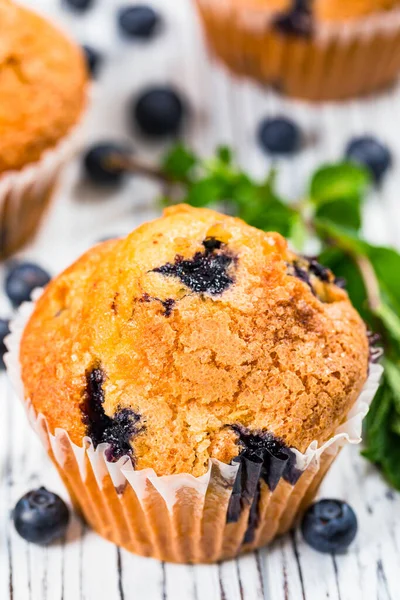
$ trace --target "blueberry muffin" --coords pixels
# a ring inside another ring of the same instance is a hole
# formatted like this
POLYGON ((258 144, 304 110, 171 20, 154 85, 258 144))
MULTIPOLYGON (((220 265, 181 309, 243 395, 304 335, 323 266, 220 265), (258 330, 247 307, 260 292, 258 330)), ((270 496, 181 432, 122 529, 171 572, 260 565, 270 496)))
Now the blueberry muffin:
POLYGON ((49 450, 74 498, 90 523, 106 537, 138 553, 181 562, 214 560, 235 555, 241 550, 259 546, 290 526, 303 501, 310 500, 334 454, 321 461, 307 461, 310 443, 326 444, 345 420, 368 378, 369 348, 365 325, 331 272, 314 260, 295 255, 280 234, 262 232, 232 217, 183 205, 167 209, 163 217, 140 227, 126 238, 98 244, 50 284, 36 304, 23 333, 19 353, 25 400, 44 421, 51 440, 49 450), (78 447, 88 448, 89 455, 85 469, 78 462, 78 447), (101 513, 112 514, 113 522, 101 523, 101 513), (93 456, 104 456, 101 472, 93 456))
POLYGON ((0 163, 0 255, 5 256, 14 251, 31 238, 37 228, 55 185, 58 172, 72 148, 70 135, 80 120, 85 106, 87 77, 85 63, 80 49, 54 26, 40 16, 8 0, 0 0, 0 163))
POLYGON ((271 86, 284 94, 311 100, 337 100, 368 93, 388 85, 396 79, 400 70, 400 0, 196 0, 204 23, 206 36, 214 53, 236 73, 247 75, 271 86))

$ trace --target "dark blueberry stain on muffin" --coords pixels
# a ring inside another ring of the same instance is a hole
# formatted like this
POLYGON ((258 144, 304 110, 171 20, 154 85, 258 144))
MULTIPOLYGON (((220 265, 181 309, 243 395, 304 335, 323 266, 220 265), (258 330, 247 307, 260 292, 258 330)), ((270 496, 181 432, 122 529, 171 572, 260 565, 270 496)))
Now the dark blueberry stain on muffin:
POLYGON ((160 301, 164 308, 164 314, 167 318, 168 317, 171 315, 176 303, 175 299, 169 298, 165 300, 160 301))
POLYGON ((316 278, 323 283, 335 283, 338 287, 342 287, 343 283, 340 279, 335 279, 330 269, 320 264, 315 257, 302 257, 298 260, 288 264, 288 274, 296 277, 308 285, 310 289, 315 296, 317 295, 314 288, 312 277, 316 278))
POLYGON ((309 265, 309 271, 313 274, 319 279, 324 282, 331 282, 332 278, 332 275, 330 270, 322 265, 314 258, 307 258, 309 265))
POLYGON ((118 312, 117 303, 119 295, 119 294, 117 291, 114 295, 111 305, 111 309, 116 315, 118 312))
POLYGON ((163 307, 164 309, 164 316, 167 317, 171 316, 173 310, 175 306, 177 301, 176 300, 172 298, 168 298, 164 300, 158 299, 160 298, 150 296, 148 293, 144 293, 140 299, 139 298, 139 302, 149 302, 156 301, 160 303, 163 307))
POLYGON ((227 517, 227 522, 237 522, 244 508, 250 504, 249 520, 243 543, 247 543, 253 540, 258 521, 258 508, 260 493, 260 481, 264 480, 271 491, 275 490, 281 478, 293 485, 299 480, 301 472, 296 466, 296 457, 294 452, 280 439, 269 432, 251 431, 240 425, 233 425, 232 429, 238 434, 238 443, 241 449, 239 454, 234 460, 239 466, 228 508, 227 517))
POLYGON ((96 367, 86 372, 86 387, 84 393, 84 397, 81 407, 83 415, 82 420, 86 427, 86 435, 90 437, 95 448, 102 443, 108 443, 110 446, 107 452, 106 456, 109 461, 115 462, 123 456, 128 455, 133 461, 133 452, 130 443, 131 437, 142 429, 137 425, 141 418, 135 412, 128 408, 119 409, 112 418, 105 414, 103 405, 105 398, 103 386, 105 379, 105 373, 101 367, 96 367))
POLYGON ((308 285, 314 295, 316 294, 311 283, 309 271, 299 265, 299 264, 295 262, 288 265, 288 274, 292 276, 296 277, 308 285))
POLYGON ((229 272, 236 263, 236 258, 225 248, 225 244, 218 240, 210 237, 205 239, 202 243, 204 247, 204 252, 196 252, 192 259, 184 259, 181 255, 176 255, 174 263, 168 263, 162 266, 155 268, 152 272, 159 273, 167 277, 174 277, 179 278, 182 283, 196 293, 207 293, 211 295, 220 295, 230 287, 234 282, 234 278, 229 272))
POLYGON ((292 0, 291 6, 285 11, 279 14, 275 19, 273 24, 276 30, 283 34, 307 38, 312 36, 313 30, 313 20, 311 6, 311 0, 292 0))

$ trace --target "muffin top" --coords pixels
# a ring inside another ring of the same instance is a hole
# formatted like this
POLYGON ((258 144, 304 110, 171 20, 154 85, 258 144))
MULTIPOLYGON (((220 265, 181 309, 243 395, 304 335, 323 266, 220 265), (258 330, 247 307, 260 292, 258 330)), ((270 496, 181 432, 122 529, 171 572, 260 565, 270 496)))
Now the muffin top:
POLYGON ((294 255, 280 234, 260 231, 235 218, 212 211, 180 205, 167 209, 163 217, 138 228, 126 238, 98 244, 51 282, 38 302, 22 336, 20 355, 25 393, 37 412, 45 416, 51 431, 63 427, 78 445, 87 434, 95 443, 110 442, 108 457, 111 461, 129 453, 137 469, 152 467, 158 475, 188 472, 198 476, 207 470, 209 457, 229 463, 249 445, 266 444, 294 447, 304 452, 312 440, 326 441, 345 417, 358 396, 367 377, 369 351, 365 325, 330 272, 313 260, 294 255))
POLYGON ((54 26, 38 15, 7 0, 0 0, 0 172, 22 168, 26 164, 37 161, 45 150, 54 146, 71 128, 78 120, 85 103, 87 73, 81 50, 54 26))
POLYGON ((388 10, 394 9, 400 5, 400 0, 232 0, 236 3, 247 8, 258 8, 262 9, 269 8, 279 11, 285 11, 292 9, 300 12, 303 10, 309 10, 315 18, 324 21, 338 21, 358 18, 388 10))

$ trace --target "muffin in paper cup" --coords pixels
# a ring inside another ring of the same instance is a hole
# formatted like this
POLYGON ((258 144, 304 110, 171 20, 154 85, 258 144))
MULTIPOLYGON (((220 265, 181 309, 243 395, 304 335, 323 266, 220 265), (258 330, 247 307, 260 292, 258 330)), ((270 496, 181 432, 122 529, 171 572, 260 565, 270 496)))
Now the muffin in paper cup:
POLYGON ((13 253, 30 240, 37 230, 55 189, 61 169, 77 148, 80 140, 79 127, 83 117, 87 100, 87 73, 84 58, 80 49, 62 33, 43 18, 27 9, 6 0, 0 0, 0 21, 1 41, 0 57, 2 68, 0 87, 0 259, 13 253))
POLYGON ((203 23, 207 40, 213 53, 235 73, 248 76, 260 82, 271 86, 286 95, 313 101, 344 99, 366 94, 390 85, 396 80, 400 71, 400 10, 398 1, 382 2, 378 0, 362 3, 338 0, 330 2, 305 0, 196 0, 203 23))
POLYGON ((360 442, 362 420, 377 389, 382 368, 370 363, 366 328, 330 272, 314 261, 293 254, 281 236, 256 230, 236 219, 207 210, 180 206, 168 210, 163 218, 144 225, 123 240, 108 241, 93 248, 20 309, 6 342, 9 350, 5 360, 11 380, 26 409, 31 423, 60 474, 78 511, 101 536, 137 554, 180 563, 215 562, 265 545, 292 527, 297 516, 314 497, 321 481, 342 446, 360 442), (232 398, 228 391, 237 374, 232 371, 244 365, 232 398), (220 335, 227 336, 227 317, 234 332, 221 348, 220 335))

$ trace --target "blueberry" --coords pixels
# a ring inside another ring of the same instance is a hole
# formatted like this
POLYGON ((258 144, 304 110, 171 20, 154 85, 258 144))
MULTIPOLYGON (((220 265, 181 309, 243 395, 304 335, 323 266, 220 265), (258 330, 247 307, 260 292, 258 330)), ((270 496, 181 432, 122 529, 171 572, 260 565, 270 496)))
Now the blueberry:
POLYGON ((132 116, 134 123, 138 125, 141 131, 148 136, 159 137, 177 135, 181 129, 183 120, 186 112, 186 107, 180 95, 174 90, 168 87, 158 87, 145 90, 139 97, 134 99, 132 107, 132 116))
POLYGON ((87 45, 83 45, 82 48, 86 61, 88 73, 93 77, 96 77, 100 68, 102 60, 102 55, 97 50, 92 47, 87 45))
POLYGON ((13 518, 15 527, 20 536, 24 539, 29 542, 40 544, 47 544, 62 537, 65 533, 69 522, 69 511, 63 500, 57 495, 47 490, 43 487, 29 492, 18 501, 13 512, 13 518))
POLYGON ((83 158, 83 164, 85 172, 88 178, 94 183, 102 185, 117 185, 121 183, 124 177, 126 171, 124 167, 118 164, 118 161, 124 161, 129 158, 130 152, 128 148, 119 143, 104 141, 94 145, 87 150, 83 158))
POLYGON ((160 16, 152 7, 145 5, 138 4, 136 5, 122 7, 119 11, 118 16, 118 24, 121 31, 124 35, 130 38, 134 38, 147 39, 152 37, 159 27, 161 22, 160 16))
POLYGON ((10 329, 9 327, 10 321, 5 319, 0 318, 0 368, 4 368, 4 356, 7 351, 7 349, 4 342, 5 337, 10 333, 10 329))
POLYGON ((74 10, 81 12, 83 12, 89 9, 93 4, 93 0, 63 0, 66 5, 74 10))
POLYGON ((304 538, 307 543, 317 551, 325 553, 344 553, 355 537, 357 532, 357 518, 352 508, 345 502, 337 500, 326 499, 317 502, 308 508, 303 518, 301 527, 304 538))
POLYGON ((262 121, 258 130, 258 138, 262 148, 266 151, 273 154, 289 154, 293 153, 299 149, 301 144, 301 132, 297 124, 291 120, 283 117, 267 118, 262 121))
POLYGON ((33 263, 26 262, 13 264, 7 274, 5 282, 5 291, 14 307, 17 307, 24 302, 29 300, 34 289, 46 286, 49 282, 51 278, 47 272, 39 266, 33 263))
POLYGON ((368 168, 372 175, 376 183, 380 182, 392 163, 392 157, 389 148, 379 140, 371 136, 364 136, 352 139, 347 146, 345 153, 347 160, 361 164, 368 168))

